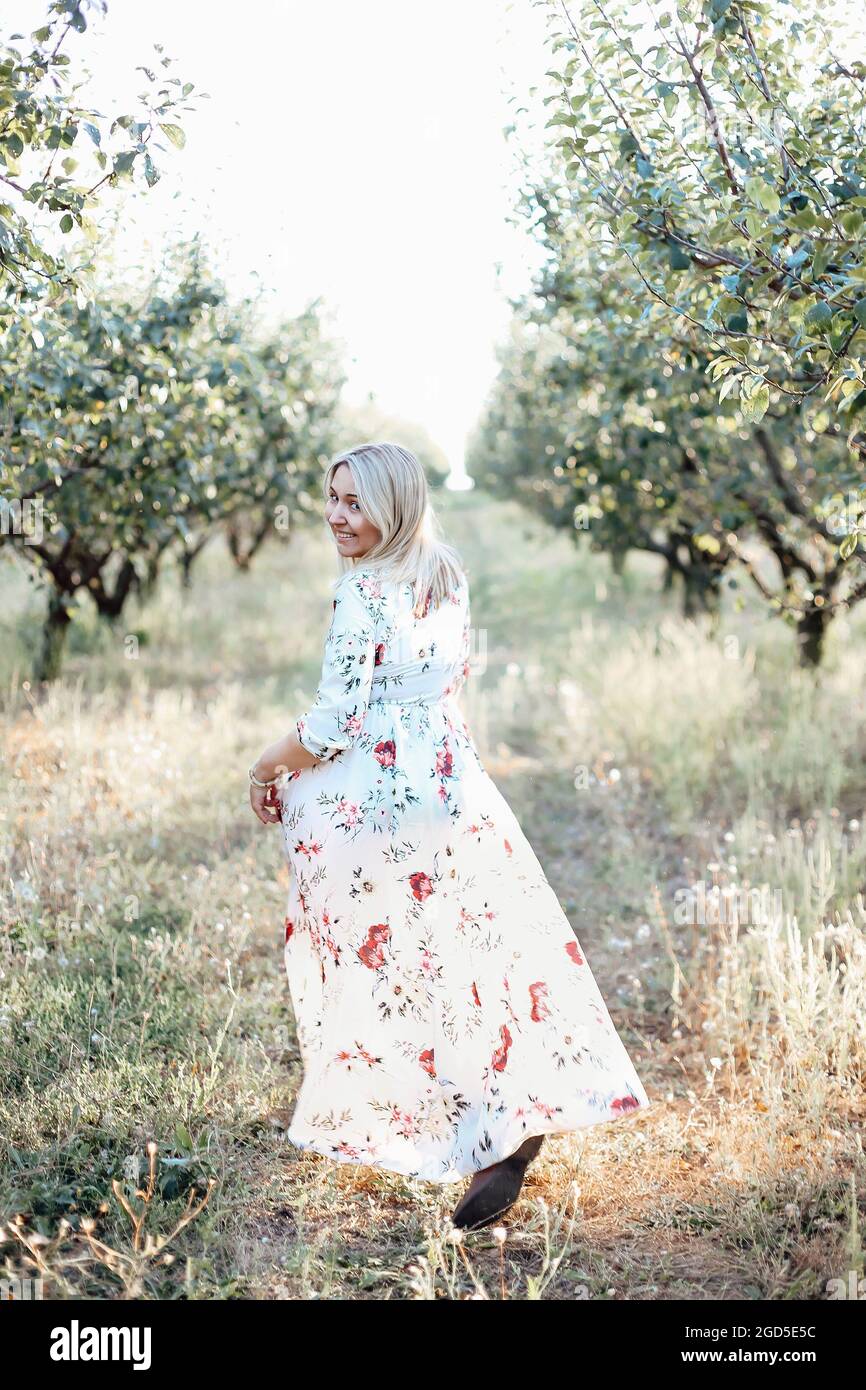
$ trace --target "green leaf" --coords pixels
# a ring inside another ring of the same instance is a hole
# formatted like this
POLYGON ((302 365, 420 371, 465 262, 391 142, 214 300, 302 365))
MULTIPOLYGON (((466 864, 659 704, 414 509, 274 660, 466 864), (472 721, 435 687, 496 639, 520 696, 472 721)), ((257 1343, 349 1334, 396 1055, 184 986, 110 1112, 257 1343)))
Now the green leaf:
POLYGON ((854 552, 858 547, 859 539, 856 533, 848 533, 839 545, 839 555, 842 560, 847 560, 854 552))
POLYGON ((134 162, 137 152, 135 149, 122 152, 115 157, 113 169, 113 173, 120 174, 129 172, 134 162))
POLYGON ((745 418, 754 423, 759 423, 769 407, 770 401, 769 386, 763 385, 752 393, 744 398, 741 391, 741 409, 745 418))
POLYGON ((74 225, 73 217, 68 212, 60 219, 60 228, 63 233, 67 233, 71 231, 74 225))
POLYGON ((755 210, 751 210, 745 214, 745 223, 750 236, 756 240, 760 239, 765 229, 765 221, 755 210))
POLYGON ((773 213, 779 212, 781 207, 781 200, 774 187, 763 178, 758 176, 754 176, 746 179, 745 184, 746 193, 751 200, 767 211, 773 213))
POLYGON ((160 128, 176 148, 180 149, 184 148, 186 141, 186 137, 181 127, 175 124, 165 123, 160 123, 160 128))
POLYGON ((804 317, 804 324, 813 329, 820 330, 829 324, 833 317, 833 311, 830 305, 822 300, 811 307, 804 317))

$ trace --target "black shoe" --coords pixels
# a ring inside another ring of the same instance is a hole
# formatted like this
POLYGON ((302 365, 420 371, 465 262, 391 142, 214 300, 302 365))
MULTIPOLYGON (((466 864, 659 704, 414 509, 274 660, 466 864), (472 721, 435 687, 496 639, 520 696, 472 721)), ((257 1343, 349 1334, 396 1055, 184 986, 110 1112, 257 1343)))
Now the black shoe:
POLYGON ((460 1201, 452 1216, 452 1224, 460 1229, 475 1230, 484 1227, 511 1207, 519 1195, 527 1167, 543 1145, 543 1136, 531 1136, 511 1155, 491 1167, 489 1179, 460 1201))

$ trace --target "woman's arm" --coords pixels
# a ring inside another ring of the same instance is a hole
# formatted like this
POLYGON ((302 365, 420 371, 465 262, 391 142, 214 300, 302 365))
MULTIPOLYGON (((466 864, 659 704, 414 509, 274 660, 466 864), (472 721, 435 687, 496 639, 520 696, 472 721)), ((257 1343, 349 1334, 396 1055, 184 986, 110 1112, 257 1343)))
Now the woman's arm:
MULTIPOLYGON (((375 624, 356 579, 350 572, 339 586, 333 605, 331 624, 325 640, 322 669, 315 702, 296 722, 293 730, 265 750, 251 771, 259 781, 268 781, 281 774, 313 767, 352 747, 361 733, 370 693, 375 655, 375 624)), ((258 788, 251 782, 250 801, 255 812, 266 825, 281 818, 270 809, 277 805, 273 788, 258 788)))
MULTIPOLYGON (((319 760, 299 743, 296 732, 292 730, 281 739, 266 748, 251 770, 257 780, 270 782, 281 774, 314 766, 319 760)), ((250 804, 257 817, 265 824, 275 823, 281 820, 274 786, 258 787, 250 782, 250 804)))
POLYGON ((286 772, 296 771, 316 765, 320 760, 300 743, 296 731, 293 729, 281 739, 266 748, 252 769, 255 776, 262 781, 270 781, 286 772))

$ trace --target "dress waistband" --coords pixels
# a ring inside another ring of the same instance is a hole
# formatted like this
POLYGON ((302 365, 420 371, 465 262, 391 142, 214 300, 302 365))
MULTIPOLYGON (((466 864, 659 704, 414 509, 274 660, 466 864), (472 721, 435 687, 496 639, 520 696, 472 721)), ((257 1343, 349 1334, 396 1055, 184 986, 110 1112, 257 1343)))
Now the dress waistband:
POLYGON ((433 704, 444 703, 449 697, 446 693, 432 696, 373 696, 367 704, 398 704, 402 705, 409 704, 433 704))
POLYGON ((454 667, 452 662, 414 660, 410 662, 377 668, 372 681, 369 703, 390 703, 399 704, 422 703, 439 703, 446 699, 450 688, 454 667))

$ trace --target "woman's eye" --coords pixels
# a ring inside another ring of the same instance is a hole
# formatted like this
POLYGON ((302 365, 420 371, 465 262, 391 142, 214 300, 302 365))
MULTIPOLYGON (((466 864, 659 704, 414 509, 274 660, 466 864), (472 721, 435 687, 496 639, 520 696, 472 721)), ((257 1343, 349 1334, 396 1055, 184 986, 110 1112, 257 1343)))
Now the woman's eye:
MULTIPOLYGON (((360 511, 360 504, 356 501, 351 503, 352 510, 353 509, 360 511)), ((329 500, 334 504, 338 499, 334 493, 331 493, 329 500)))

